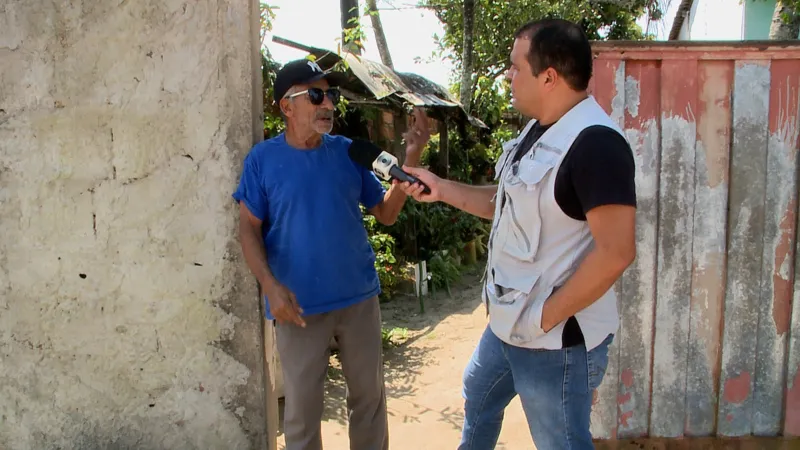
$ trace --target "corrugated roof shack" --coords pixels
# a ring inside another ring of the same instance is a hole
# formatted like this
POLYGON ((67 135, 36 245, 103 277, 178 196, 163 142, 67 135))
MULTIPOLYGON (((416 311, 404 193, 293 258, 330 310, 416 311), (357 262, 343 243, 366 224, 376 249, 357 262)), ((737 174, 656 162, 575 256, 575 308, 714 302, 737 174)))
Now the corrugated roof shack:
POLYGON ((369 138, 394 154, 402 161, 405 147, 402 141, 402 134, 407 130, 408 120, 414 106, 424 107, 429 117, 432 134, 440 133, 440 152, 446 168, 448 150, 447 133, 441 133, 449 124, 467 123, 472 126, 486 128, 484 123, 467 113, 461 104, 443 87, 417 74, 396 72, 381 63, 345 52, 338 54, 334 51, 312 47, 275 36, 272 41, 308 52, 324 70, 341 70, 343 79, 340 85, 343 95, 351 103, 346 116, 337 118, 334 132, 353 137, 369 138))
POLYGON ((798 182, 797 164, 800 105, 800 46, 798 42, 684 43, 612 42, 594 43, 595 71, 590 90, 625 131, 633 147, 637 166, 638 212, 638 257, 617 285, 622 326, 611 348, 605 381, 597 393, 591 427, 602 448, 611 448, 634 437, 657 448, 672 448, 679 438, 710 437, 706 440, 683 439, 679 442, 710 448, 800 448, 800 442, 768 439, 726 441, 727 437, 800 436, 800 280, 796 246, 798 182))

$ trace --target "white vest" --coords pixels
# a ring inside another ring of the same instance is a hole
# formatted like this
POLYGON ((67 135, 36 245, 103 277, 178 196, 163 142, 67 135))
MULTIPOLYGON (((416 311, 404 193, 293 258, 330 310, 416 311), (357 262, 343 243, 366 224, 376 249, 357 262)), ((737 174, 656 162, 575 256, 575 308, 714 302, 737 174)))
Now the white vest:
MULTIPOLYGON (((532 119, 519 136, 503 145, 503 151, 495 167, 496 177, 499 181, 492 231, 489 240, 488 263, 483 298, 488 306, 491 330, 503 341, 514 346, 542 349, 559 349, 562 345, 563 321, 545 334, 541 328, 542 307, 546 299, 571 276, 594 244, 587 222, 575 220, 564 214, 556 200, 554 190, 557 172, 568 150, 581 131, 593 125, 607 126, 625 137, 624 133, 591 96, 575 106, 541 136, 530 151, 518 163, 510 164, 516 148, 536 121, 532 119), (503 291, 496 289, 495 283, 507 289, 503 291)), ((615 293, 613 287, 595 302, 575 315, 583 333, 587 349, 592 349, 617 330, 619 323, 615 293)))

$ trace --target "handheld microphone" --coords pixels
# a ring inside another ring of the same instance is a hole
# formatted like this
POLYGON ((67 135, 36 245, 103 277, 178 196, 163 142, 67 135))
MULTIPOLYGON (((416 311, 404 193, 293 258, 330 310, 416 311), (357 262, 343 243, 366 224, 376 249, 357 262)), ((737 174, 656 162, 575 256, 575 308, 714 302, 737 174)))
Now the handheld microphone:
POLYGON ((393 155, 382 150, 371 142, 359 139, 353 139, 348 151, 349 157, 358 164, 372 171, 380 178, 386 181, 394 179, 412 184, 417 183, 421 184, 424 188, 423 193, 428 194, 431 192, 428 186, 418 179, 404 171, 399 167, 397 158, 393 155))

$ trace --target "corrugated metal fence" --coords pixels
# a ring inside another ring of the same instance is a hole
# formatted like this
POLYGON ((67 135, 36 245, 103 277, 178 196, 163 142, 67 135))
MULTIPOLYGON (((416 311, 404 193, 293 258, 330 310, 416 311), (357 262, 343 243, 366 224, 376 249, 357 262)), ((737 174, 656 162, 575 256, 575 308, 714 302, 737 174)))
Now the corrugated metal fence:
POLYGON ((613 345, 606 379, 598 392, 592 418, 593 436, 602 439, 644 437, 800 435, 800 280, 796 246, 798 184, 797 165, 800 98, 800 46, 771 43, 715 44, 642 43, 596 43, 595 75, 590 89, 598 100, 626 131, 636 154, 638 199, 638 258, 618 284, 621 329, 613 345))

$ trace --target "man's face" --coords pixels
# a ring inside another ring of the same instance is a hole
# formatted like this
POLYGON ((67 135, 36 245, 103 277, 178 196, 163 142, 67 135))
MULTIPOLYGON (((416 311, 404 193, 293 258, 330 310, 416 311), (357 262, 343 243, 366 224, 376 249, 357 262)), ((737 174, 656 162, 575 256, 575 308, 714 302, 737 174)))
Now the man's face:
MULTIPOLYGON (((284 98, 280 101, 284 104, 284 112, 287 118, 287 122, 300 132, 315 132, 319 134, 331 133, 333 126, 333 119, 335 106, 326 94, 321 104, 315 106, 311 101, 307 92, 289 99, 284 98)), ((325 91, 330 88, 327 81, 323 79, 306 85, 298 85, 292 88, 287 95, 313 88, 319 88, 325 91)))
POLYGON ((525 116, 536 118, 544 98, 550 89, 547 80, 548 71, 544 71, 537 76, 532 75, 532 69, 528 60, 528 55, 532 41, 526 38, 518 38, 514 42, 510 58, 511 62, 511 67, 505 76, 511 81, 511 105, 525 116))

